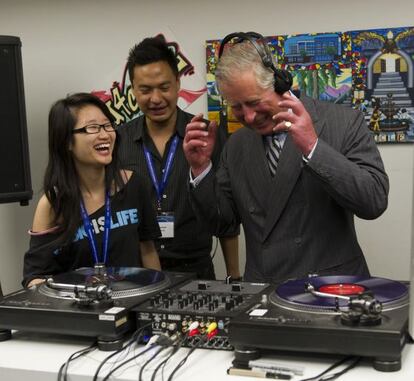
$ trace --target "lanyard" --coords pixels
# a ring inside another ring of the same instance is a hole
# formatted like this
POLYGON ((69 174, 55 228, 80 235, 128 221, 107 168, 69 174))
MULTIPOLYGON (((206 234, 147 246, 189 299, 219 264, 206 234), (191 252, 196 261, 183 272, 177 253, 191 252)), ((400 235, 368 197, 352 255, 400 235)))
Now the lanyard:
POLYGON ((94 230, 84 204, 83 200, 81 200, 80 205, 81 216, 83 221, 83 225, 89 241, 90 246, 95 262, 95 264, 100 263, 106 263, 107 259, 109 239, 109 234, 111 222, 111 207, 110 202, 109 191, 107 191, 105 198, 105 212, 104 229, 102 245, 103 256, 102 261, 99 260, 96 243, 94 230))
POLYGON ((170 146, 170 148, 167 157, 166 165, 163 171, 161 181, 158 181, 155 171, 155 166, 151 154, 148 150, 144 143, 143 147, 148 168, 152 182, 157 194, 158 207, 160 208, 161 204, 161 198, 166 186, 170 172, 171 172, 172 165, 178 144, 179 138, 176 134, 170 146))

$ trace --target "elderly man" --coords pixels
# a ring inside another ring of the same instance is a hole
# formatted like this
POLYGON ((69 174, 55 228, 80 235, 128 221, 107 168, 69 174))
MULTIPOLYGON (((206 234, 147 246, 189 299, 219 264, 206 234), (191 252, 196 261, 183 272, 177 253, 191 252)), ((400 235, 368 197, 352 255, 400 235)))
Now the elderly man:
MULTIPOLYGON (((208 222, 211 232, 216 234, 242 222, 246 239, 246 257, 245 280, 275 282, 316 273, 323 274, 369 275, 368 268, 357 239, 354 224, 354 215, 366 219, 378 218, 387 207, 389 183, 379 152, 360 112, 351 109, 305 97, 298 98, 290 91, 291 79, 288 73, 276 68, 261 36, 253 33, 237 33, 229 36, 238 38, 235 44, 223 50, 215 72, 219 91, 236 117, 244 126, 230 137, 222 154, 218 171, 211 169, 210 159, 216 135, 216 127, 212 122, 208 127, 199 114, 187 125, 184 143, 184 152, 191 168, 190 179, 190 194, 193 208, 197 214, 208 222)), ((230 41, 228 36, 222 42, 230 41)))

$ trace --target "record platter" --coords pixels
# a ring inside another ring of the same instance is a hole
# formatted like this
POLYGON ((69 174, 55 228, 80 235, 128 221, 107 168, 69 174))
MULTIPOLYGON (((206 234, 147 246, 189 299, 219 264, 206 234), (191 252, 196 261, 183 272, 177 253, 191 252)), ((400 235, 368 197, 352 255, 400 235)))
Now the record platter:
POLYGON ((401 369, 401 352, 408 338, 408 289, 405 284, 382 278, 369 278, 354 276, 322 276, 303 279, 290 280, 278 286, 260 302, 231 321, 229 333, 230 342, 236 347, 236 359, 246 353, 254 353, 256 349, 271 349, 301 352, 313 352, 361 356, 372 358, 374 368, 381 371, 395 371, 401 369))
POLYGON ((193 274, 163 272, 141 268, 114 267, 108 268, 98 266, 94 268, 82 268, 75 271, 54 276, 39 286, 28 289, 23 289, 5 296, 0 301, 0 340, 5 340, 11 337, 10 330, 19 330, 96 337, 100 350, 113 350, 119 348, 122 344, 124 334, 135 327, 135 319, 130 309, 146 300, 152 295, 177 285, 191 278, 193 274))

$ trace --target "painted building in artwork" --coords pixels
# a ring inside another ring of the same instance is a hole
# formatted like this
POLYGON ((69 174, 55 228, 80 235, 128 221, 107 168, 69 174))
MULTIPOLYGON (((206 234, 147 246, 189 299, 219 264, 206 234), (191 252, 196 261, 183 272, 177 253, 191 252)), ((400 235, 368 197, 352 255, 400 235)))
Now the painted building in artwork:
POLYGON ((285 42, 285 53, 286 63, 291 64, 304 64, 316 62, 321 63, 336 61, 341 54, 341 44, 340 35, 333 33, 326 33, 328 34, 308 35, 301 35, 288 37, 285 42))

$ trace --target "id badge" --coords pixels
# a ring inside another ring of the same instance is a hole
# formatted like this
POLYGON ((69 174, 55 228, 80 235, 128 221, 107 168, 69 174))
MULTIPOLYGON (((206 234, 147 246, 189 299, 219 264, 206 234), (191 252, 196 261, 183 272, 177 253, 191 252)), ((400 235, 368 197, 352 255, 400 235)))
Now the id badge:
POLYGON ((161 238, 174 238, 174 217, 173 213, 165 212, 164 212, 157 215, 157 219, 162 236, 161 238))

